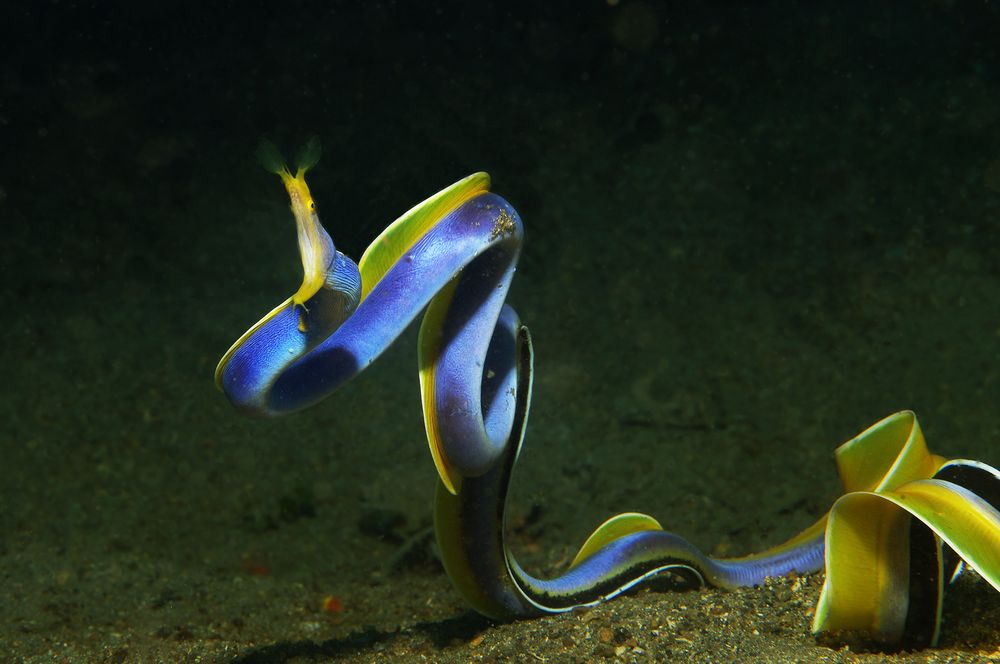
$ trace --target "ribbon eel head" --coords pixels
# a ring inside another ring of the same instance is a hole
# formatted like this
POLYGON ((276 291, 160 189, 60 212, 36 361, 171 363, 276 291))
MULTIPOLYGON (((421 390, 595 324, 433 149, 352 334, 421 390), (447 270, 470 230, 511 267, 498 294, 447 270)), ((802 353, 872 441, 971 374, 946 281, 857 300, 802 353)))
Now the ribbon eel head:
POLYGON ((279 176, 285 186, 296 223, 299 249, 304 273, 302 282, 297 291, 247 330, 222 357, 216 369, 216 384, 238 405, 254 413, 273 414, 268 403, 270 389, 287 367, 321 343, 352 315, 361 299, 361 276, 357 264, 335 248, 333 241, 320 223, 315 202, 305 179, 306 172, 317 163, 321 152, 318 140, 312 138, 297 154, 295 175, 289 170, 277 148, 269 141, 261 141, 257 149, 257 157, 266 170, 279 176), (281 352, 272 350, 280 346, 281 352))
MULTIPOLYGON (((334 243, 320 222, 315 203, 305 179, 306 172, 317 163, 321 152, 319 141, 314 137, 299 151, 296 161, 296 172, 294 176, 284 162, 277 148, 266 139, 259 144, 257 155, 263 166, 280 177, 289 195, 290 207, 296 222, 298 242, 304 273, 302 284, 292 298, 293 306, 300 306, 307 311, 306 304, 326 283, 337 256, 334 243)), ((300 326, 305 324, 300 318, 300 326)))

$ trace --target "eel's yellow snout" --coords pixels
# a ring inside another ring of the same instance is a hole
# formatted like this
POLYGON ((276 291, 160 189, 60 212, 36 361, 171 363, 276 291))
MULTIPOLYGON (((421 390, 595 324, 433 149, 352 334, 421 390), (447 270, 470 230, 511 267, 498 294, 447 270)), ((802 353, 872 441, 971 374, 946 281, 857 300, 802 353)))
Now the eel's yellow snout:
POLYGON ((291 210, 297 222, 300 217, 316 213, 316 205, 305 179, 306 169, 299 168, 294 177, 286 167, 277 173, 282 180, 289 197, 291 210))

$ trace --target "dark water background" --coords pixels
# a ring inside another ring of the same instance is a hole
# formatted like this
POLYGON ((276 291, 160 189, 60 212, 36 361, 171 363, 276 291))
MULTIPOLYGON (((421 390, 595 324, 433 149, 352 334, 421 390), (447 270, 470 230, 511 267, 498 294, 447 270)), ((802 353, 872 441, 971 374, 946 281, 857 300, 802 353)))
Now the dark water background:
MULTIPOLYGON (((530 432, 516 487, 517 538, 526 561, 544 572, 558 571, 593 526, 615 511, 646 510, 711 552, 741 554, 790 535, 826 509, 838 491, 830 456, 834 446, 896 409, 917 409, 935 452, 999 462, 996 405, 1000 396, 1000 5, 994 2, 830 3, 581 2, 5 3, 0 8, 0 226, 3 230, 0 416, 0 652, 32 661, 179 661, 184 655, 224 659, 282 643, 351 643, 349 635, 466 615, 424 538, 434 474, 423 443, 412 331, 360 380, 310 412, 277 421, 247 421, 231 410, 211 383, 215 362, 239 333, 297 287, 300 267, 284 191, 252 156, 263 134, 290 151, 316 133, 325 149, 310 182, 324 223, 342 250, 356 258, 381 229, 410 206, 469 173, 484 169, 525 219, 527 242, 511 299, 536 336, 538 376, 530 432), (332 616, 318 608, 327 594, 343 599, 344 611, 332 616)), ((420 653, 435 660, 472 656, 451 648, 446 621, 420 653)), ((807 632, 789 636, 787 656, 822 657, 807 632)), ((325 653, 376 658, 371 640, 325 653)), ((945 644, 965 656, 997 645, 984 641, 945 644)))

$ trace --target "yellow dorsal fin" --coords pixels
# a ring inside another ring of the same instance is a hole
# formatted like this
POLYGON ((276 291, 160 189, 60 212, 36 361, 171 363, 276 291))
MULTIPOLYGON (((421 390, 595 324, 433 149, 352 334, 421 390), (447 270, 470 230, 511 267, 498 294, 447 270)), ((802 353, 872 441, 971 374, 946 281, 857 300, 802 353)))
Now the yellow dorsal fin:
POLYGON ((662 530, 660 523, 652 517, 641 513, 623 513, 610 518, 599 526, 587 539, 572 562, 570 568, 574 567, 607 544, 631 533, 654 530, 662 530))

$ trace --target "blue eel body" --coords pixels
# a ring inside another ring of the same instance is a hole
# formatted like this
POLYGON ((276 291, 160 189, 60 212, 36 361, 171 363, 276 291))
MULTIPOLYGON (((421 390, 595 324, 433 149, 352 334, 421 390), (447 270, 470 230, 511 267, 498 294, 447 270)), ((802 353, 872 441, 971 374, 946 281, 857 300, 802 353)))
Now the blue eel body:
POLYGON ((761 584, 766 577, 821 571, 825 560, 822 520, 804 534, 762 554, 739 559, 715 559, 704 554, 686 540, 661 529, 652 518, 635 514, 623 515, 604 524, 568 571, 552 579, 539 579, 525 572, 506 546, 504 521, 508 487, 525 432, 532 384, 532 347, 529 333, 505 302, 523 241, 523 222, 508 201, 488 191, 488 178, 480 173, 453 185, 455 204, 422 216, 412 237, 402 244, 388 234, 372 243, 371 270, 363 257, 361 269, 336 249, 318 221, 300 169, 300 185, 284 170, 297 218, 295 186, 313 209, 300 219, 300 246, 304 224, 315 239, 307 249, 326 274, 321 287, 300 303, 290 300, 276 308, 238 340, 218 365, 217 383, 235 407, 254 415, 272 416, 299 410, 319 401, 375 361, 421 312, 427 310, 421 330, 421 378, 430 445, 441 476, 435 506, 435 525, 445 567, 456 586, 477 611, 494 618, 517 618, 570 610, 608 599, 670 569, 692 581, 728 588, 761 584))

